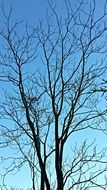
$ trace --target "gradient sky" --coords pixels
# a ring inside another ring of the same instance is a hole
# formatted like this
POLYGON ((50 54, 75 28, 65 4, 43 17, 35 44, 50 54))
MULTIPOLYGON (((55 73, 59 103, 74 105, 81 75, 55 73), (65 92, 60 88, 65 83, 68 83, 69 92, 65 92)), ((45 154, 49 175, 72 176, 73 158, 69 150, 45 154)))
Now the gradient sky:
MULTIPOLYGON (((2 4, 4 2, 5 11, 9 12, 8 11, 11 5, 12 5, 13 9, 12 18, 14 20, 26 21, 30 24, 36 25, 41 18, 45 15, 46 7, 46 5, 45 0, 10 0, 6 0, 4 1, 0 0, 0 4, 2 4)), ((29 187, 31 187, 29 177, 30 174, 29 169, 25 165, 20 172, 21 173, 17 173, 17 175, 8 175, 6 179, 6 183, 8 186, 8 187, 12 186, 13 187, 17 187, 26 189, 29 187)), ((0 156, 4 155, 5 156, 6 154, 11 155, 10 150, 6 150, 8 149, 4 150, 0 150, 0 156)), ((0 9, 0 18, 1 22, 5 21, 2 19, 4 19, 2 15, 1 10, 0 9)), ((0 173, 2 173, 2 165, 0 162, 0 173)), ((1 184, 1 178, 0 180, 0 186, 1 184)), ((5 165, 6 167, 6 162, 5 165)), ((1 88, 1 84, 0 86, 1 88)))
MULTIPOLYGON (((46 1, 47 0, 6 0, 4 1, 0 0, 0 4, 4 2, 5 7, 5 11, 6 9, 8 11, 11 4, 12 4, 13 10, 13 19, 15 19, 27 21, 31 24, 36 25, 39 21, 40 20, 44 18, 46 11, 47 8, 48 10, 48 5, 46 1)), ((24 188, 27 188, 30 184, 29 177, 29 173, 27 169, 23 168, 21 173, 20 173, 15 176, 11 176, 7 177, 7 184, 9 185, 16 186, 24 188)), ((78 134, 74 138, 77 143, 82 141, 82 139, 87 138, 90 142, 95 138, 96 138, 96 142, 100 148, 104 146, 102 145, 105 145, 107 141, 107 137, 102 133, 99 134, 99 132, 92 132, 90 129, 90 133, 86 131, 78 134), (78 139, 77 137, 78 135, 78 139)), ((58 3, 57 0, 54 0, 54 2, 57 2, 58 6, 58 10, 62 13, 61 11, 63 10, 63 5, 62 0, 58 0, 60 1, 58 3)), ((104 0, 98 0, 98 15, 99 15, 101 10, 102 4, 103 1, 104 3, 104 0)), ((3 16, 2 18, 1 10, 0 12, 0 19, 2 20, 3 16)), ((5 153, 2 152, 4 151, 0 151, 0 156, 5 153)), ((1 171, 1 166, 0 169, 1 171)))

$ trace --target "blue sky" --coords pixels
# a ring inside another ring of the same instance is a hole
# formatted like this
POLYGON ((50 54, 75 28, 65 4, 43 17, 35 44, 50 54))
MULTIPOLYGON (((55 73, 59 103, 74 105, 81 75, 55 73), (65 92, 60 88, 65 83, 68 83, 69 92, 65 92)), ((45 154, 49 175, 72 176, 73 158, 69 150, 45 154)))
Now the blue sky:
MULTIPOLYGON (((46 10, 48 7, 47 2, 44 0, 5 0, 4 3, 5 7, 5 10, 9 10, 10 5, 12 4, 13 10, 13 20, 17 19, 20 20, 28 21, 29 25, 30 24, 36 25, 39 21, 40 20, 44 18, 46 11, 46 10)), ((15 176, 11 176, 7 177, 7 184, 9 185, 16 186, 24 188, 28 188, 26 187, 30 186, 29 175, 29 169, 27 169, 24 167, 23 169, 22 167, 22 172, 15 176)), ((90 130, 91 131, 82 132, 76 135, 76 137, 73 137, 77 143, 82 141, 85 137, 86 138, 91 142, 94 138, 96 138, 96 142, 100 148, 104 145, 106 144, 107 138, 103 133, 95 132, 94 133, 90 130)), ((62 0, 61 0, 58 2, 55 0, 54 2, 56 1, 58 5, 58 9, 61 13, 62 15, 63 8, 62 4, 62 0)), ((98 14, 99 16, 100 12, 102 5, 103 0, 99 0, 98 9, 98 14)), ((0 157, 3 152, 1 150, 0 155, 0 157)), ((1 18, 2 20, 1 11, 0 13, 1 18)), ((0 3, 4 2, 2 1, 0 0, 0 3)))
MULTIPOLYGON (((4 6, 6 11, 8 12, 9 9, 12 4, 13 9, 12 18, 13 20, 28 21, 29 25, 30 24, 36 25, 40 19, 44 17, 46 8, 46 5, 45 0, 36 0, 38 1, 32 0, 6 0, 4 1, 0 0, 0 4, 2 4, 2 2, 4 2, 4 6)), ((9 188, 10 186, 17 187, 26 189, 29 187, 31 187, 31 182, 29 179, 30 174, 29 169, 30 168, 26 166, 28 165, 25 165, 20 172, 15 175, 8 175, 6 178, 6 183, 8 186, 9 188)), ((7 154, 11 156, 11 150, 3 149, 4 150, 0 150, 0 156, 6 156, 7 154)), ((0 12, 0 19, 2 23, 4 21, 2 16, 1 9, 0 12)), ((4 174, 3 173, 2 164, 0 162, 0 173, 4 174)), ((0 84, 0 87, 6 88, 8 87, 7 85, 5 86, 0 84)), ((7 162, 5 162, 4 166, 6 166, 7 162)), ((0 178, 0 186, 2 180, 0 178)), ((0 188, 1 190, 1 186, 0 188)))

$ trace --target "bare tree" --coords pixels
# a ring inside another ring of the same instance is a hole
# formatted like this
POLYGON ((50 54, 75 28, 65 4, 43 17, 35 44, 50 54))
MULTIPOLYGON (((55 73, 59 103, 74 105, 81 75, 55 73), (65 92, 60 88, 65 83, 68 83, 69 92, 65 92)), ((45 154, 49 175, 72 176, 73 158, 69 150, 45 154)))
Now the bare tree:
POLYGON ((103 117, 106 116, 106 109, 100 109, 100 96, 99 91, 95 89, 101 86, 102 81, 106 75, 107 66, 105 61, 106 55, 106 33, 107 29, 106 18, 107 20, 106 6, 107 2, 105 0, 104 8, 100 15, 96 15, 96 1, 88 1, 86 5, 85 0, 78 1, 77 5, 72 5, 69 0, 64 2, 66 12, 63 18, 58 14, 53 4, 48 0, 48 4, 50 8, 50 15, 47 14, 45 22, 40 22, 37 27, 33 27, 26 25, 25 29, 19 32, 21 23, 16 22, 14 25, 11 19, 12 9, 7 15, 2 5, 1 8, 6 22, 4 28, 0 30, 0 35, 3 42, 3 49, 0 53, 0 76, 1 82, 8 84, 7 89, 3 89, 3 97, 0 103, 0 112, 1 116, 0 133, 1 138, 0 147, 4 149, 8 147, 12 148, 17 155, 13 156, 6 155, 6 158, 2 157, 2 162, 8 159, 11 164, 6 168, 6 172, 3 176, 3 185, 6 189, 5 181, 5 177, 9 172, 19 171, 23 164, 28 164, 30 168, 32 181, 32 189, 45 190, 57 189, 58 190, 77 190, 96 189, 96 187, 100 189, 106 189, 106 183, 103 179, 100 183, 100 176, 104 177, 107 172, 106 162, 105 157, 106 153, 106 149, 99 151, 94 145, 94 141, 90 144, 86 140, 79 146, 80 142, 74 143, 73 135, 85 130, 91 129, 93 130, 106 131, 103 117))

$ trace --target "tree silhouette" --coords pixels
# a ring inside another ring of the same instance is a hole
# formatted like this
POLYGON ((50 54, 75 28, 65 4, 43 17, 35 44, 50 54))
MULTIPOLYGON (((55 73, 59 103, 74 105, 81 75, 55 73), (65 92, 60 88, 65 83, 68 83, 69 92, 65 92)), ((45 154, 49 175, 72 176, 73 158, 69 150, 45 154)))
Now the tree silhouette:
POLYGON ((0 120, 1 118, 0 131, 1 140, 0 147, 4 149, 7 147, 12 148, 18 154, 11 156, 1 157, 1 161, 4 162, 8 159, 9 165, 3 175, 3 187, 6 188, 5 181, 5 177, 10 173, 19 171, 22 166, 27 163, 31 171, 32 189, 45 190, 77 190, 96 189, 96 187, 100 189, 106 189, 106 184, 105 180, 100 182, 99 178, 105 176, 107 171, 105 156, 106 154, 106 149, 99 151, 94 144, 94 140, 91 144, 86 140, 76 143, 75 144, 73 136, 82 131, 90 129, 102 131, 106 132, 106 125, 104 125, 106 114, 106 109, 101 109, 101 96, 98 89, 101 85, 106 76, 107 68, 105 59, 106 55, 106 36, 107 26, 106 21, 107 17, 106 8, 106 0, 104 5, 104 9, 99 17, 96 14, 96 1, 88 1, 87 5, 83 0, 79 1, 75 6, 68 0, 64 2, 66 13, 62 18, 57 12, 52 2, 48 0, 48 4, 50 8, 50 14, 46 14, 46 21, 38 23, 37 27, 26 25, 24 29, 20 32, 21 23, 17 22, 13 23, 11 19, 12 15, 12 10, 11 8, 9 14, 5 13, 4 6, 1 7, 5 21, 4 27, 0 30, 0 36, 3 43, 3 48, 0 54, 0 76, 1 82, 8 84, 7 89, 3 89, 3 97, 0 103, 0 120))

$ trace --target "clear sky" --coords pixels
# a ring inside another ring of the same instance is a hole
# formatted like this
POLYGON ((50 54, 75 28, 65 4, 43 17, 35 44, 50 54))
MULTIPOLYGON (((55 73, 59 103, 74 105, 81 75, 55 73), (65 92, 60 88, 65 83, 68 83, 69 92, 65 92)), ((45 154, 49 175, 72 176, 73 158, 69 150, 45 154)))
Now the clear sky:
MULTIPOLYGON (((2 4, 4 1, 5 9, 6 10, 8 11, 11 4, 12 4, 13 10, 13 20, 16 19, 23 21, 28 21, 28 23, 32 25, 36 25, 39 21, 40 20, 44 18, 47 8, 48 10, 48 5, 46 1, 47 0, 3 0, 5 1, 0 0, 0 4, 2 4)), ((19 187, 26 188, 30 185, 29 176, 29 172, 25 167, 24 169, 23 167, 22 172, 15 176, 11 176, 7 177, 7 183, 8 185, 17 186, 19 187)), ((90 133, 87 133, 87 131, 82 133, 80 133, 75 137, 75 141, 79 142, 83 139, 86 138, 91 142, 95 137, 96 139, 96 143, 102 147, 106 144, 107 140, 107 138, 103 133, 95 132, 90 131, 90 133), (77 137, 78 135, 78 139, 77 137)), ((58 4, 58 9, 61 13, 62 15, 63 11, 63 5, 62 0, 59 0, 57 3, 57 0, 53 0, 58 4)), ((98 0, 98 14, 99 16, 102 5, 102 2, 104 2, 104 0, 98 0)), ((4 19, 3 18, 0 10, 0 20, 4 19)), ((4 154, 7 152, 2 153, 4 152, 0 151, 0 157, 3 153, 4 154)), ((1 167, 0 169, 1 171, 1 167)))
MULTIPOLYGON (((7 13, 9 9, 12 4, 13 11, 12 15, 12 19, 15 20, 26 21, 30 24, 34 23, 33 24, 34 26, 37 24, 40 19, 44 17, 46 10, 46 4, 45 0, 3 0, 5 1, 0 0, 0 4, 4 3, 5 10, 7 10, 7 13)), ((24 166, 20 172, 15 175, 8 175, 6 179, 6 183, 8 186, 8 187, 12 186, 13 187, 17 187, 26 189, 29 187, 31 187, 29 178, 30 174, 29 169, 28 167, 24 166)), ((11 154, 10 150, 6 150, 2 149, 4 150, 0 150, 0 156, 12 155, 11 154)), ((1 10, 0 11, 0 22, 1 22, 5 21, 2 19, 4 19, 2 15, 1 10)), ((0 173, 3 173, 2 167, 2 163, 0 161, 0 173)), ((6 161, 4 165, 6 168, 7 163, 6 161)), ((2 181, 0 178, 0 185, 2 185, 1 182, 2 181)), ((5 87, 0 85, 0 87, 5 87)), ((1 190, 1 186, 0 188, 1 190)), ((23 31, 23 28, 22 29, 23 31)))

